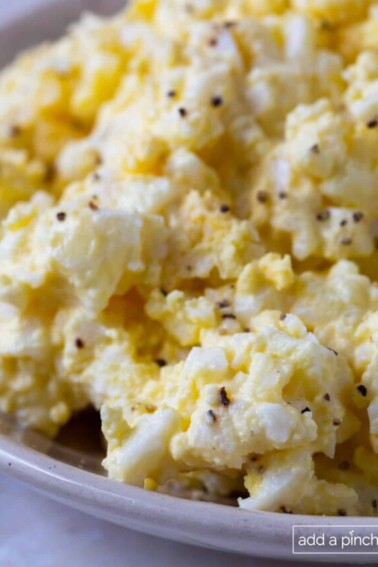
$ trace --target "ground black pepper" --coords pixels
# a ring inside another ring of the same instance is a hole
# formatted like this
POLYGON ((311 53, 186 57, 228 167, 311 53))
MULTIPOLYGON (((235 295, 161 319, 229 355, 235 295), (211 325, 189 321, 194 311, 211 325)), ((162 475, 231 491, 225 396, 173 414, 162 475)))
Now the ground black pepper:
POLYGON ((258 191, 256 195, 256 199, 261 203, 266 203, 268 199, 268 195, 266 192, 262 191, 258 191))
POLYGON ((230 405, 230 400, 228 397, 225 387, 222 387, 219 392, 220 402, 223 406, 227 406, 230 405))
POLYGON ((209 409, 211 410, 208 410, 206 416, 207 414, 208 421, 212 422, 210 423, 215 423, 217 418, 213 410, 209 409))
POLYGON ((218 301, 217 306, 221 309, 222 309, 226 308, 230 306, 230 302, 227 300, 223 300, 219 302, 218 301))
POLYGON ((364 217, 364 213, 362 212, 357 212, 353 213, 353 220, 355 223, 359 223, 364 217))
POLYGON ((320 221, 325 221, 329 219, 331 215, 330 211, 326 209, 327 210, 322 211, 316 215, 317 220, 320 221))
POLYGON ((336 356, 338 356, 338 352, 330 347, 325 347, 330 351, 336 356))
POLYGON ((367 128, 372 129, 377 127, 378 125, 378 118, 374 118, 370 120, 366 123, 367 128))
POLYGON ((98 205, 92 200, 88 203, 89 208, 93 211, 98 211, 99 209, 98 205))
POLYGON ((367 387, 362 384, 361 384, 357 386, 357 388, 358 392, 364 397, 368 396, 367 395, 367 387))
POLYGON ((214 107, 218 107, 223 105, 223 99, 221 96, 217 95, 217 96, 212 97, 211 101, 211 105, 214 107))

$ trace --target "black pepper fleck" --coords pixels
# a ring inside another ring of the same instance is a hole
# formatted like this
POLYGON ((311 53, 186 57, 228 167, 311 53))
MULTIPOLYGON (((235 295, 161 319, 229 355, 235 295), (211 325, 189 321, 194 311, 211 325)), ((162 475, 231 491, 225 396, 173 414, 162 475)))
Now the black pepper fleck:
POLYGON ((287 319, 287 314, 285 313, 281 313, 280 318, 281 321, 285 321, 286 317, 287 319))
POLYGON ((209 45, 212 47, 213 47, 217 46, 218 42, 219 41, 215 38, 211 38, 209 41, 209 45))
POLYGON ((167 92, 167 96, 170 98, 172 98, 176 97, 177 93, 175 90, 170 90, 167 92))
POLYGON ((186 117, 187 115, 187 111, 184 107, 180 107, 178 110, 179 113, 182 118, 186 117))
POLYGON ((78 349, 83 349, 85 345, 84 341, 80 338, 78 338, 75 340, 75 344, 78 349))
POLYGON ((166 366, 167 364, 166 360, 162 358, 159 358, 155 360, 156 364, 161 368, 166 366))
POLYGON ((237 22, 233 21, 226 21, 224 24, 224 28, 229 29, 236 26, 237 24, 237 22))
POLYGON ((168 295, 168 292, 163 288, 160 289, 161 294, 165 297, 168 295))
POLYGON ((288 195, 286 192, 279 192, 278 196, 280 200, 282 200, 287 199, 288 195))
POLYGON ((258 191, 256 195, 258 202, 262 203, 266 203, 268 199, 268 195, 266 192, 262 191, 258 191))
POLYGON ((357 386, 357 388, 358 392, 364 397, 368 396, 367 395, 367 387, 362 384, 361 384, 357 386))
POLYGON ((336 356, 338 356, 338 352, 330 347, 325 347, 336 356))
POLYGON ((223 105, 223 99, 221 96, 217 95, 218 96, 213 96, 211 100, 211 105, 214 107, 219 107, 223 105))
POLYGON ((225 387, 222 387, 219 392, 220 403, 225 407, 230 405, 230 400, 228 397, 225 387))
POLYGON ((305 407, 302 411, 301 409, 301 414, 307 413, 312 411, 311 410, 309 407, 305 407))
POLYGON ((311 153, 318 155, 320 154, 320 148, 318 144, 314 144, 310 149, 311 153))
POLYGON ((340 221, 340 226, 343 227, 347 225, 348 224, 348 220, 346 219, 344 219, 340 221))
POLYGON ((65 221, 66 217, 66 213, 64 212, 58 212, 56 216, 59 221, 61 222, 65 221))
POLYGON ((222 315, 222 319, 230 319, 235 320, 236 318, 236 316, 234 314, 230 313, 223 313, 222 315))
POLYGON ((337 418, 336 417, 333 421, 333 425, 335 426, 339 426, 341 424, 341 420, 337 418))
POLYGON ((226 213, 230 211, 230 207, 226 204, 222 204, 219 209, 221 213, 226 213))
POLYGON ((362 212, 357 212, 353 213, 353 220, 355 223, 359 223, 364 217, 364 213, 362 212))
POLYGON ((323 397, 325 401, 330 401, 331 397, 330 399, 330 395, 329 393, 325 393, 323 397))
POLYGON ((227 300, 223 300, 219 302, 218 301, 217 306, 221 309, 228 308, 230 306, 230 302, 227 300))
POLYGON ((323 211, 322 211, 316 215, 317 220, 320 221, 325 221, 329 219, 331 215, 330 211, 327 209, 323 211))
POLYGON ((99 209, 98 205, 92 200, 88 203, 89 208, 93 211, 98 211, 99 209))
POLYGON ((213 410, 211 410, 211 409, 207 411, 207 418, 209 422, 214 423, 216 422, 216 416, 213 410))
POLYGON ((378 118, 374 118, 370 120, 366 123, 367 128, 372 129, 376 128, 378 125, 378 118))

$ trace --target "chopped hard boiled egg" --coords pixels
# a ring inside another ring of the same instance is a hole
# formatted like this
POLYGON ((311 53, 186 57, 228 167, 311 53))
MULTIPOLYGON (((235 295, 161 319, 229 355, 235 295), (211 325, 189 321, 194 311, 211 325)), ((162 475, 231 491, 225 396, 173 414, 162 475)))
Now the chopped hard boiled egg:
POLYGON ((378 92, 378 9, 376 0, 164 0, 132 0, 123 12, 107 20, 87 14, 60 40, 25 53, 0 74, 0 411, 13 415, 22 423, 53 437, 76 413, 91 405, 99 411, 108 451, 103 463, 111 478, 152 490, 214 500, 237 496, 241 508, 285 513, 377 516, 378 464, 378 92))

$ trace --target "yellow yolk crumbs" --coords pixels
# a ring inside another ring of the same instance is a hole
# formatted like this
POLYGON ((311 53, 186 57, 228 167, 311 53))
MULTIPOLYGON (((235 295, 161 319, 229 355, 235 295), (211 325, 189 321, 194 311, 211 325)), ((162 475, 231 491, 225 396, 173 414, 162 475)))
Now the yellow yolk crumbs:
POLYGON ((104 465, 111 478, 153 490, 217 499, 239 492, 239 506, 250 510, 337 515, 377 515, 378 475, 378 202, 378 4, 375 0, 165 0, 133 0, 123 12, 107 20, 87 14, 62 39, 25 53, 0 74, 0 410, 13 415, 24 424, 52 436, 76 413, 90 404, 100 411, 108 450, 104 465))

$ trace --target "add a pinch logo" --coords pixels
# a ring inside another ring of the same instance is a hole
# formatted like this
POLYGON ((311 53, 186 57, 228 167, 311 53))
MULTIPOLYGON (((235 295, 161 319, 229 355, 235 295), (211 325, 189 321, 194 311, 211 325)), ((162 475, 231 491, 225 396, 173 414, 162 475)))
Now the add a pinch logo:
POLYGON ((378 525, 352 525, 294 525, 292 529, 292 550, 293 554, 321 554, 325 555, 332 554, 352 554, 357 555, 378 554, 378 525))

